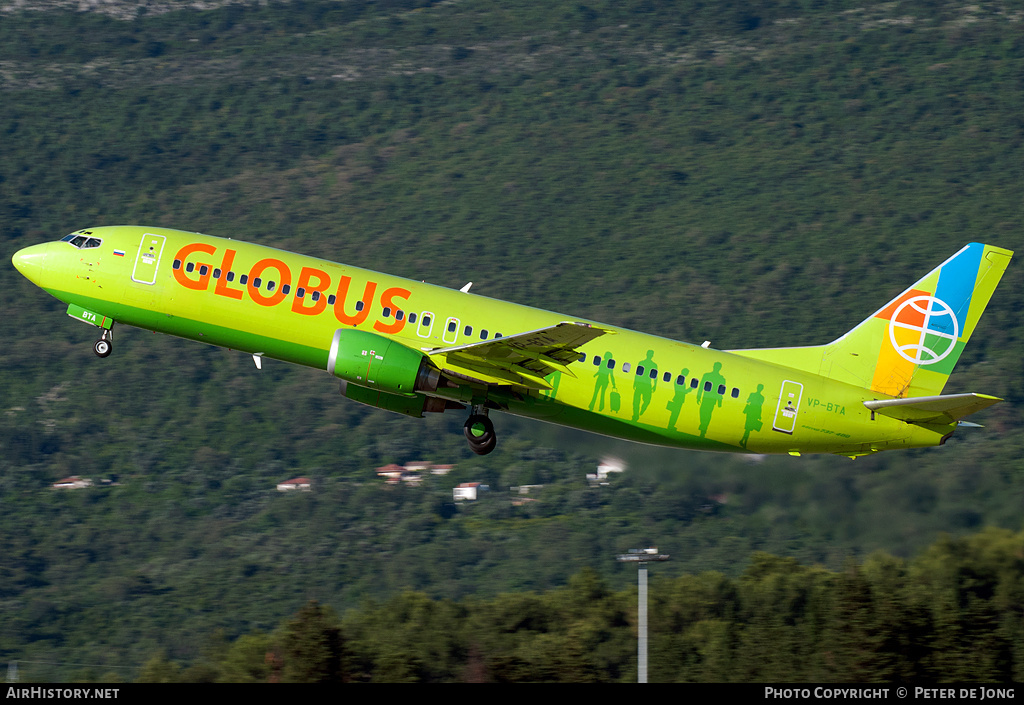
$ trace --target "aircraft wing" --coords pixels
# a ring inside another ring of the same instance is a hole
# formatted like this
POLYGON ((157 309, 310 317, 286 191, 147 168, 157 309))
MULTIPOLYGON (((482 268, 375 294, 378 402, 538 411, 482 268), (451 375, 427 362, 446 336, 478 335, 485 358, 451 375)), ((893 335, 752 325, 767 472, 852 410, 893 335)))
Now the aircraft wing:
POLYGON ((589 324, 572 322, 562 322, 553 326, 500 338, 444 348, 424 349, 434 363, 445 372, 488 385, 511 385, 535 389, 551 389, 552 385, 543 378, 556 371, 575 377, 567 365, 579 359, 579 348, 593 339, 612 332, 589 324))
POLYGON ((935 423, 948 424, 956 422, 967 416, 1003 400, 994 396, 972 393, 898 399, 864 401, 864 406, 874 412, 910 423, 935 423))

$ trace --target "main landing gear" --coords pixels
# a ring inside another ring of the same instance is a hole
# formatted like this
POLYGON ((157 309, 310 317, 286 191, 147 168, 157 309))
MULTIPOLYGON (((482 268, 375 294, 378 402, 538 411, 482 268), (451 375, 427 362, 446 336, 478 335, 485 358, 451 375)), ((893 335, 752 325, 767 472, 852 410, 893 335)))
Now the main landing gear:
POLYGON ((473 452, 479 455, 489 454, 496 446, 496 436, 493 424, 487 414, 487 409, 481 405, 473 406, 471 414, 464 425, 464 434, 473 452))
POLYGON ((96 355, 102 358, 104 358, 110 355, 112 351, 112 331, 108 329, 104 329, 100 339, 95 342, 93 348, 96 355))

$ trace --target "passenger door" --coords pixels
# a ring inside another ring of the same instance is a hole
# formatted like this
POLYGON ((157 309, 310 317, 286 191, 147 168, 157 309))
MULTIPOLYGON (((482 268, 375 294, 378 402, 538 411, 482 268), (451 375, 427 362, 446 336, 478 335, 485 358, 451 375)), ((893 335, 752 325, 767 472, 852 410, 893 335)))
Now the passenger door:
POLYGON ((786 379, 783 383, 773 423, 774 430, 791 435, 794 431, 802 397, 803 385, 786 379))
POLYGON ((165 236, 150 234, 144 234, 141 240, 134 267, 131 277, 134 282, 150 285, 155 283, 158 269, 165 242, 165 236))

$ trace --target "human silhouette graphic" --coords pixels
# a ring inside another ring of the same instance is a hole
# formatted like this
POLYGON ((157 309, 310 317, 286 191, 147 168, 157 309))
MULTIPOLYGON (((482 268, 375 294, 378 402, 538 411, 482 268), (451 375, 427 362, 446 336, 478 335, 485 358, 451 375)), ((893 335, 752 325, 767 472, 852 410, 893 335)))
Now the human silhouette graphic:
POLYGON ((607 362, 612 359, 612 352, 606 352, 605 355, 593 376, 597 379, 593 396, 589 406, 589 410, 594 411, 595 403, 599 403, 598 411, 603 411, 605 404, 605 393, 610 382, 613 389, 617 389, 612 369, 608 367, 607 362))
POLYGON ((562 374, 560 371, 554 371, 545 378, 550 382, 552 386, 550 390, 544 390, 540 393, 553 399, 556 398, 557 392, 562 374))
POLYGON ((674 397, 668 403, 666 408, 670 410, 670 416, 668 424, 669 429, 675 430, 675 426, 682 407, 685 401, 685 396, 694 390, 689 385, 685 383, 689 373, 688 368, 684 368, 680 373, 683 378, 684 384, 677 384, 674 397))
POLYGON ((632 421, 637 421, 642 414, 646 411, 651 401, 656 384, 656 379, 650 377, 649 371, 657 368, 653 358, 654 350, 648 350, 646 358, 638 364, 638 373, 642 367, 643 374, 635 374, 633 386, 634 389, 632 421))
POLYGON ((760 431, 762 428, 762 420, 761 418, 762 408, 765 398, 761 393, 764 388, 764 384, 758 384, 756 391, 750 394, 743 410, 746 419, 744 427, 745 431, 743 436, 740 441, 740 446, 746 449, 751 431, 760 431))
POLYGON ((714 408, 722 406, 723 395, 722 391, 726 383, 725 379, 720 373, 722 366, 721 361, 713 364, 713 370, 702 377, 700 386, 697 393, 697 401, 699 405, 700 426, 699 424, 700 437, 705 438, 714 408))

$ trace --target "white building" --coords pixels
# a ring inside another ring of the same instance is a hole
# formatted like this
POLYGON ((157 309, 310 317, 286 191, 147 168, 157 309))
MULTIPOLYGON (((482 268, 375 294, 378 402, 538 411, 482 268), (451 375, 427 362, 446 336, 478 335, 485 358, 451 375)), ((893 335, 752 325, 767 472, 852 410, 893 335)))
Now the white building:
POLYGON ((597 468, 597 472, 593 474, 587 473, 587 481, 592 485, 608 485, 608 478, 611 473, 621 473, 626 469, 626 465, 624 461, 616 458, 603 458, 597 468))
POLYGON ((282 492, 291 491, 311 491, 311 481, 307 478, 303 477, 299 477, 288 480, 277 485, 277 490, 282 492))
POLYGON ((92 480, 87 478, 82 478, 78 476, 72 476, 59 480, 52 485, 52 488, 57 489, 79 489, 93 486, 92 480))
POLYGON ((483 485, 478 482, 470 482, 468 483, 462 483, 453 489, 453 496, 455 501, 464 500, 474 501, 478 499, 478 493, 489 490, 488 485, 483 485))

